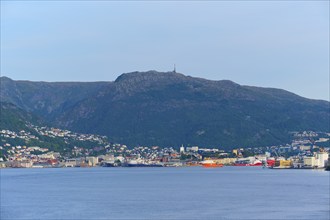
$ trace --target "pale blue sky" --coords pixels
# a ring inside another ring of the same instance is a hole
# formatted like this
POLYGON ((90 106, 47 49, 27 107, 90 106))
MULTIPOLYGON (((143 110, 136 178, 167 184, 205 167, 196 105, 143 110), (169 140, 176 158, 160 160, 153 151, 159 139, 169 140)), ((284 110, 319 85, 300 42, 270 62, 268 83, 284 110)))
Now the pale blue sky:
POLYGON ((222 1, 192 2, 184 1, 156 2, 72 1, 68 2, 62 1, 1 1, 1 74, 16 79, 51 81, 112 81, 123 72, 154 70, 161 71, 171 71, 175 62, 179 73, 215 80, 228 79, 244 85, 282 88, 308 98, 329 100, 329 1, 222 1))

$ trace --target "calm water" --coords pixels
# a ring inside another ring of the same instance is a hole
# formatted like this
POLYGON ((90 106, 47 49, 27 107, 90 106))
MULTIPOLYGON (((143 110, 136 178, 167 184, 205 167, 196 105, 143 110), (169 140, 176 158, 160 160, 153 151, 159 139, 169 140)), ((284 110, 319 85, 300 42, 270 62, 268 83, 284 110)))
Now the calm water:
POLYGON ((77 168, 55 169, 1 169, 1 219, 123 219, 329 219, 329 176, 330 172, 310 170, 273 170, 256 167, 228 167, 212 169, 207 169, 199 167, 189 168, 77 168))

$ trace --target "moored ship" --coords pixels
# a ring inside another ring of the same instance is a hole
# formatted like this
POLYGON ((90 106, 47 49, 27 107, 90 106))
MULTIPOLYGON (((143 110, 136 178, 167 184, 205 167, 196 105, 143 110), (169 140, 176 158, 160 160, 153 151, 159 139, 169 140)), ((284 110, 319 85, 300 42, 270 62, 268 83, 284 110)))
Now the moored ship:
POLYGON ((203 167, 208 168, 212 168, 223 167, 223 164, 217 163, 212 160, 204 160, 206 161, 202 161, 201 163, 203 167))
POLYGON ((269 166, 269 168, 274 169, 288 169, 292 168, 292 161, 288 160, 275 160, 274 164, 272 165, 274 166, 269 166))
POLYGON ((262 161, 258 160, 254 160, 252 163, 250 160, 239 160, 233 165, 236 166, 261 166, 263 165, 262 161))

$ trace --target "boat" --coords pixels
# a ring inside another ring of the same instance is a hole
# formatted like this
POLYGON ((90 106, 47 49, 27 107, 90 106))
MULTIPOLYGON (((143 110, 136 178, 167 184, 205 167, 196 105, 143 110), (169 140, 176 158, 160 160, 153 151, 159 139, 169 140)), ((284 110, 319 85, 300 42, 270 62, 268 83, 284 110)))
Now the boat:
POLYGON ((275 166, 275 159, 269 159, 265 162, 267 163, 267 167, 271 167, 275 166))
POLYGON ((208 168, 212 168, 223 167, 223 164, 217 163, 212 160, 204 160, 206 161, 202 161, 201 163, 203 167, 208 168))
POLYGON ((117 167, 118 165, 118 164, 114 162, 116 161, 102 161, 101 164, 102 167, 117 167))
POLYGON ((258 160, 254 160, 252 163, 250 160, 239 160, 233 165, 236 166, 261 166, 263 165, 262 161, 258 160))
POLYGON ((289 169, 293 167, 292 162, 293 161, 287 160, 275 160, 273 164, 271 165, 273 166, 269 166, 269 168, 274 169, 289 169))

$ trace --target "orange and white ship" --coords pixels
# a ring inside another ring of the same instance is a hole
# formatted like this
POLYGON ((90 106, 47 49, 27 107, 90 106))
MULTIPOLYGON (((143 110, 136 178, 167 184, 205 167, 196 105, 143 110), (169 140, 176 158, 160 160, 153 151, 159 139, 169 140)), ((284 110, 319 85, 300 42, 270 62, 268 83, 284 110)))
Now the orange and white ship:
POLYGON ((204 160, 206 161, 202 161, 201 163, 203 167, 208 168, 212 168, 223 167, 223 164, 217 163, 215 161, 211 160, 204 160))

